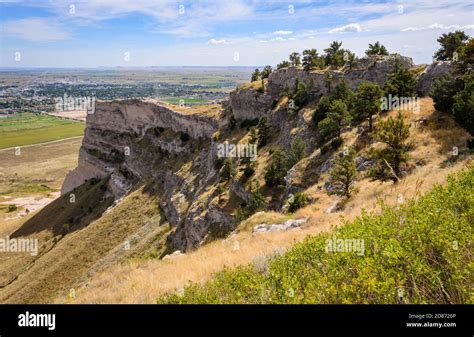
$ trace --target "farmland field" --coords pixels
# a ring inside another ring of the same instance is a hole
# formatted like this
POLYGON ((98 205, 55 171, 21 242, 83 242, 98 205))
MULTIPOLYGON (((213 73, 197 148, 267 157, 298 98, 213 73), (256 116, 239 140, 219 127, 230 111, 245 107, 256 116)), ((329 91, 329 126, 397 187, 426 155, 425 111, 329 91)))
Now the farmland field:
POLYGON ((40 114, 23 113, 0 118, 0 149, 46 142, 83 135, 85 124, 81 122, 40 114))

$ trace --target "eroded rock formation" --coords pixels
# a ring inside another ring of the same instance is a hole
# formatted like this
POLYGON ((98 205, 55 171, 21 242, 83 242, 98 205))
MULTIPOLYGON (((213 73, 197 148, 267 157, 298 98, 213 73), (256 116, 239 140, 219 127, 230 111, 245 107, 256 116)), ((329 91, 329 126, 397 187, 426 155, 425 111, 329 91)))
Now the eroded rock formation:
MULTIPOLYGON (((253 84, 234 90, 222 105, 205 108, 191 108, 171 106, 151 99, 141 100, 98 101, 95 112, 87 116, 85 134, 79 156, 79 166, 68 174, 62 188, 62 194, 69 193, 89 179, 109 176, 106 194, 118 200, 139 184, 153 185, 151 193, 157 193, 164 220, 176 229, 169 240, 175 250, 185 251, 198 247, 210 233, 229 232, 235 228, 234 216, 217 202, 215 190, 219 177, 216 165, 216 144, 214 137, 217 131, 225 130, 232 113, 237 121, 252 120, 267 115, 278 132, 277 141, 281 147, 288 149, 295 136, 302 137, 311 151, 317 145, 313 130, 310 126, 311 120, 299 115, 289 119, 286 106, 278 107, 283 92, 293 90, 296 80, 309 88, 311 99, 316 99, 344 80, 353 90, 364 80, 374 82, 383 87, 393 66, 395 56, 362 58, 353 69, 340 71, 305 71, 301 68, 292 67, 275 71, 270 76, 263 93, 253 84)), ((429 66, 421 77, 418 86, 420 92, 426 93, 435 78, 448 71, 446 64, 429 66)), ((227 187, 238 203, 249 202, 250 192, 240 181, 232 181, 227 187)), ((415 66, 410 58, 400 57, 403 68, 410 68, 415 66)), ((295 189, 290 186, 286 186, 286 195, 295 189)), ((286 183, 291 185, 291 179, 286 183)))

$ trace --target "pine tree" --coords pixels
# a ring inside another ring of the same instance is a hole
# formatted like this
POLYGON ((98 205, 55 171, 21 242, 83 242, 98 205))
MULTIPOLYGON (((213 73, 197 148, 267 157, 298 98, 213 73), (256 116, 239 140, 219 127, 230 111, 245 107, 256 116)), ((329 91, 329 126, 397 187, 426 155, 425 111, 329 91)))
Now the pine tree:
POLYGON ((335 137, 340 137, 341 131, 343 127, 349 123, 351 118, 346 105, 343 101, 339 100, 335 100, 331 102, 327 116, 327 117, 318 123, 318 128, 324 140, 326 140, 335 137))
POLYGON ((357 65, 358 59, 354 53, 348 50, 343 50, 343 56, 344 66, 348 69, 352 69, 357 65))
POLYGON ((376 166, 369 171, 369 175, 374 179, 378 179, 384 181, 390 179, 396 182, 401 178, 403 167, 409 160, 409 152, 413 145, 408 139, 410 135, 409 125, 404 122, 401 112, 399 112, 396 118, 389 117, 386 121, 381 121, 378 126, 378 130, 375 134, 375 139, 380 142, 384 143, 385 147, 381 149, 377 149, 373 151, 373 158, 376 162, 376 166))
POLYGON ((264 116, 260 118, 260 119, 257 126, 258 130, 258 147, 265 146, 268 142, 271 129, 271 124, 268 120, 267 117, 264 116))
POLYGON ((385 46, 384 46, 378 41, 373 44, 369 44, 369 47, 367 51, 365 52, 367 56, 376 55, 388 55, 388 52, 385 46))
POLYGON ((281 62, 282 63, 277 64, 277 69, 287 68, 291 66, 291 63, 289 61, 285 60, 281 62))
POLYGON ((301 64, 301 58, 299 53, 295 52, 294 52, 289 55, 289 60, 292 66, 300 66, 301 64))
POLYGON ((221 178, 227 181, 231 180, 236 174, 237 172, 236 163, 230 158, 225 158, 224 163, 220 174, 221 178))
POLYGON ((398 56, 395 60, 393 70, 389 75, 384 89, 387 94, 398 97, 411 97, 415 95, 416 80, 414 76, 408 69, 403 69, 401 61, 398 56))
POLYGON ((257 69, 256 68, 252 74, 251 78, 251 82, 253 82, 259 80, 261 76, 261 74, 258 68, 257 69))
POLYGON ((347 83, 347 82, 344 78, 343 81, 335 87, 333 91, 330 96, 330 100, 332 101, 336 100, 340 100, 344 102, 346 105, 348 109, 350 109, 353 103, 354 97, 354 93, 350 88, 347 83))
POLYGON ((298 137, 293 141, 288 157, 288 167, 290 168, 292 167, 302 159, 305 157, 306 153, 306 145, 303 140, 299 137, 298 137))
POLYGON ((330 108, 331 102, 330 98, 328 96, 325 96, 321 97, 313 114, 312 119, 315 126, 318 126, 318 123, 326 118, 330 108))
POLYGON ((265 209, 266 203, 265 197, 261 194, 259 182, 257 180, 255 188, 253 190, 249 201, 245 208, 245 216, 247 217, 257 212, 265 209))
POLYGON ((327 193, 346 197, 348 199, 355 193, 357 193, 357 190, 354 185, 357 174, 357 170, 355 160, 355 152, 352 148, 347 150, 347 153, 343 153, 338 156, 337 157, 334 162, 333 167, 329 173, 331 185, 334 186, 334 190, 327 193))
POLYGON ((304 69, 308 71, 309 70, 316 68, 323 68, 325 65, 324 58, 320 56, 319 55, 316 49, 309 49, 303 51, 303 57, 302 62, 304 69))
POLYGON ((367 119, 369 122, 369 132, 372 132, 373 126, 373 116, 381 112, 381 105, 380 98, 382 97, 383 93, 382 89, 376 84, 371 82, 365 81, 360 84, 355 95, 353 111, 357 119, 367 119))
POLYGON ((334 41, 330 44, 330 46, 324 50, 326 54, 325 57, 326 62, 325 63, 333 67, 333 68, 337 68, 341 67, 344 63, 344 51, 345 50, 341 49, 342 43, 343 42, 334 41))
POLYGON ((271 74, 273 69, 272 68, 270 65, 266 65, 268 66, 265 66, 260 75, 261 75, 261 79, 263 79, 268 78, 270 74, 271 74))
POLYGON ((280 150, 275 150, 272 156, 272 160, 268 167, 264 177, 265 179, 266 185, 270 187, 284 185, 285 183, 284 177, 286 176, 288 168, 288 159, 286 155, 280 150))
POLYGON ((435 53, 434 58, 436 60, 444 61, 448 60, 452 60, 454 52, 457 52, 460 47, 469 39, 469 36, 464 33, 466 32, 461 31, 452 32, 443 34, 436 40, 441 44, 441 48, 435 53))

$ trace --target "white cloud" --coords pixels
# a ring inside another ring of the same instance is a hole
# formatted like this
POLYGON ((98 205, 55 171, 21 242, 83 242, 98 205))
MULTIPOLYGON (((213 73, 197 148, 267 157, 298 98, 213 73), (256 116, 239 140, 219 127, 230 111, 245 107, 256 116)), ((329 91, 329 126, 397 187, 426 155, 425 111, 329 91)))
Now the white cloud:
POLYGON ((287 30, 279 30, 272 33, 275 35, 289 35, 293 33, 293 31, 287 30))
POLYGON ((70 34, 59 25, 50 20, 35 18, 30 19, 24 19, 9 21, 3 23, 4 31, 6 35, 14 36, 21 39, 36 42, 42 42, 64 40, 70 38, 70 34))
POLYGON ((405 32, 410 31, 417 31, 421 29, 414 27, 408 27, 401 30, 401 31, 405 32))
POLYGON ((361 26, 357 23, 353 23, 341 27, 335 28, 330 30, 329 33, 337 33, 356 32, 361 32, 362 30, 361 26))
POLYGON ((473 29, 474 25, 465 25, 463 26, 455 24, 451 25, 447 25, 436 23, 423 27, 408 27, 401 30, 401 31, 405 32, 412 31, 433 30, 444 30, 463 29, 473 29))
POLYGON ((69 20, 78 23, 94 23, 124 17, 130 14, 142 14, 152 19, 157 26, 150 31, 154 32, 189 37, 204 36, 209 35, 208 26, 221 22, 233 20, 244 20, 254 17, 255 4, 249 4, 242 0, 190 2, 183 5, 172 0, 82 0, 75 4, 75 14, 65 16, 65 5, 63 0, 52 0, 41 2, 33 3, 32 6, 45 8, 53 12, 63 20, 69 20))
POLYGON ((224 39, 218 39, 220 40, 216 39, 213 38, 211 39, 207 42, 207 44, 214 45, 224 45, 229 43, 224 39))
POLYGON ((277 38, 270 39, 270 41, 275 42, 283 42, 288 40, 288 39, 280 37, 275 37, 277 38))

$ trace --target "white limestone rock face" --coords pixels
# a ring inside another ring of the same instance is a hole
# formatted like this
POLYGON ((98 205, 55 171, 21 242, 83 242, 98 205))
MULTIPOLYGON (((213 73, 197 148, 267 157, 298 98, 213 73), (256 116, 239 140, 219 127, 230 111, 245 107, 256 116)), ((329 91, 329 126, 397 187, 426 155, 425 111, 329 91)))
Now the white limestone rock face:
POLYGON ((418 94, 422 96, 428 95, 430 91, 435 80, 447 75, 452 75, 453 69, 451 62, 447 61, 436 61, 427 67, 424 71, 419 77, 416 88, 418 94))
POLYGON ((123 132, 135 132, 142 136, 147 129, 157 127, 170 128, 176 132, 183 132, 189 135, 192 139, 205 138, 210 138, 218 127, 218 121, 210 117, 194 114, 187 114, 172 110, 169 106, 160 105, 158 101, 132 99, 134 100, 103 101, 97 103, 95 113, 87 115, 87 126, 91 128, 95 128, 103 130, 111 130, 118 133, 123 132))
POLYGON ((318 70, 305 71, 302 67, 289 67, 273 71, 270 75, 264 93, 259 93, 255 87, 240 88, 231 93, 229 99, 229 104, 236 120, 250 120, 261 117, 271 111, 274 104, 279 100, 282 93, 286 90, 293 90, 297 81, 304 84, 309 90, 311 96, 315 97, 326 93, 345 80, 348 86, 354 91, 362 81, 371 81, 383 87, 388 78, 388 76, 393 69, 394 63, 397 58, 399 59, 403 68, 407 69, 415 66, 411 58, 395 54, 385 56, 374 56, 361 58, 353 69, 333 70, 324 71, 318 70))
POLYGON ((139 141, 145 139, 149 152, 153 149, 158 149, 164 152, 178 154, 189 152, 190 145, 181 140, 179 136, 185 134, 190 140, 209 139, 219 126, 219 120, 202 115, 184 113, 175 111, 152 100, 143 101, 135 100, 101 101, 96 103, 95 113, 87 115, 85 136, 80 152, 78 167, 68 174, 62 187, 62 195, 82 184, 88 179, 95 177, 101 178, 110 174, 111 178, 109 185, 115 196, 122 196, 131 185, 129 179, 118 172, 119 165, 120 167, 138 178, 149 174, 148 170, 152 159, 151 153, 147 153, 151 160, 146 159, 145 146, 139 141), (160 140, 154 132, 162 129, 171 129, 176 135, 175 139, 160 140))

